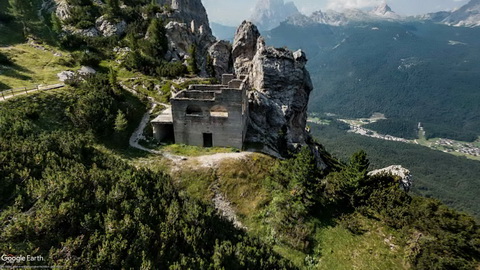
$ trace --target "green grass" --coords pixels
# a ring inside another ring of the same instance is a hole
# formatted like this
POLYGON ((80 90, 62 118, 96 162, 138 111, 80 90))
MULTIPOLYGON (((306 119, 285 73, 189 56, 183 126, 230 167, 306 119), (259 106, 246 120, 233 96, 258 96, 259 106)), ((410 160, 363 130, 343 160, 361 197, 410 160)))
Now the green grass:
POLYGON ((320 256, 313 256, 317 265, 317 269, 341 270, 354 269, 377 270, 392 269, 408 269, 404 257, 404 250, 400 245, 396 244, 396 238, 382 226, 379 222, 359 216, 363 227, 367 232, 361 235, 354 235, 342 225, 328 226, 319 229, 316 234, 315 239, 319 243, 318 252, 320 256), (392 247, 389 246, 392 242, 392 247))
POLYGON ((6 89, 24 87, 30 87, 34 85, 46 85, 59 83, 57 73, 66 70, 73 70, 79 67, 72 67, 66 66, 66 62, 61 60, 65 57, 70 57, 67 53, 57 50, 45 45, 41 45, 48 49, 46 50, 39 49, 27 44, 18 45, 2 48, 0 48, 0 51, 10 57, 15 64, 11 66, 0 66, 0 89, 6 89), (55 56, 53 51, 59 52, 64 56, 62 57, 55 56))
POLYGON ((189 156, 193 157, 197 156, 208 155, 219 153, 230 153, 237 152, 238 150, 234 148, 214 147, 208 148, 179 144, 171 144, 173 145, 162 146, 158 149, 172 154, 184 156, 189 156))
POLYGON ((311 222, 315 224, 316 230, 313 236, 312 250, 307 252, 298 250, 283 244, 275 244, 275 240, 271 238, 269 225, 265 222, 263 214, 272 198, 266 187, 269 175, 269 169, 277 162, 273 158, 260 154, 253 154, 250 158, 241 160, 225 160, 220 163, 217 170, 203 168, 199 169, 183 169, 172 174, 177 187, 190 196, 212 205, 213 191, 216 187, 231 204, 243 225, 248 228, 247 232, 254 237, 258 237, 267 243, 274 245, 274 251, 292 262, 301 269, 366 269, 408 269, 405 259, 405 251, 402 245, 401 239, 397 240, 395 231, 391 231, 378 221, 356 214, 361 226, 365 233, 360 235, 352 234, 341 221, 333 220, 326 213, 314 217, 311 222), (390 243, 394 245, 392 249, 390 243))

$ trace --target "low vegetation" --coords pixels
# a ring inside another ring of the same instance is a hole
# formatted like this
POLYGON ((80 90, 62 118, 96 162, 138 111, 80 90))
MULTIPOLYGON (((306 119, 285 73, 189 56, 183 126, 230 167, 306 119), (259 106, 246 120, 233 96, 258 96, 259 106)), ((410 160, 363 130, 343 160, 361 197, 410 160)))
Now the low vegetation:
POLYGON ((0 252, 7 254, 23 254, 42 255, 46 260, 42 265, 60 266, 72 269, 166 268, 175 269, 195 268, 256 269, 278 269, 291 268, 288 262, 258 240, 248 236, 217 215, 213 208, 187 196, 178 193, 165 173, 136 168, 123 161, 111 151, 100 151, 95 145, 102 142, 105 134, 115 132, 115 119, 119 108, 124 109, 127 120, 135 109, 122 106, 126 93, 114 92, 107 80, 98 75, 76 86, 75 90, 61 91, 49 94, 43 93, 5 102, 0 109, 0 156, 4 162, 0 163, 0 183, 2 187, 0 195, 0 252))
POLYGON ((275 251, 291 261, 298 267, 308 269, 347 269, 354 266, 358 269, 476 269, 480 258, 480 247, 476 241, 480 240, 480 230, 474 219, 450 209, 435 200, 408 194, 399 187, 399 179, 388 175, 370 177, 366 175, 369 163, 364 152, 358 152, 340 169, 326 175, 321 171, 316 170, 308 150, 304 150, 294 158, 282 161, 256 154, 245 160, 227 160, 220 164, 218 170, 198 170, 187 173, 183 172, 177 183, 182 189, 207 203, 218 192, 222 193, 232 204, 243 224, 247 227, 250 234, 273 246, 275 251))

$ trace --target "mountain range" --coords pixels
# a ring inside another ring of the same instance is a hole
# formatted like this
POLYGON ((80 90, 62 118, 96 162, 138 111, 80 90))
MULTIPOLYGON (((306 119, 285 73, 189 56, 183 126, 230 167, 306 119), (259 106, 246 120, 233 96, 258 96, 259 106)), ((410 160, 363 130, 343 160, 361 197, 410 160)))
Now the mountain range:
MULTIPOLYGON (((345 25, 354 22, 377 21, 387 20, 394 21, 426 21, 460 27, 475 27, 480 26, 480 0, 472 0, 468 3, 457 10, 449 11, 443 11, 416 16, 402 16, 394 12, 389 5, 385 2, 378 6, 367 12, 359 9, 346 9, 340 12, 332 10, 320 11, 316 11, 308 16, 300 13, 293 2, 284 3, 284 0, 259 0, 256 4, 254 12, 249 19, 256 24, 261 31, 267 31, 279 26, 282 23, 304 26, 315 24, 323 24, 335 26, 345 25)), ((219 39, 231 40, 235 31, 235 27, 220 24, 212 22, 212 30, 219 39)))

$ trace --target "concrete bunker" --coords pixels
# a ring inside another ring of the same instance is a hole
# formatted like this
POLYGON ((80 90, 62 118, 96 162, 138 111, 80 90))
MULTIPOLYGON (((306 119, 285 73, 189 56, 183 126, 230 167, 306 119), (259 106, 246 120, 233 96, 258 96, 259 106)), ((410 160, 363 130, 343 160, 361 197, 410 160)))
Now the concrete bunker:
POLYGON ((161 143, 175 143, 174 135, 174 131, 172 113, 171 107, 167 107, 161 114, 151 121, 153 129, 153 135, 156 140, 161 143))
POLYGON ((175 143, 191 145, 203 147, 231 147, 242 149, 246 133, 248 116, 248 108, 247 87, 245 81, 245 76, 238 80, 233 74, 224 74, 222 77, 222 84, 214 85, 192 85, 187 89, 181 91, 171 98, 171 106, 170 111, 164 112, 152 121, 155 138, 160 142, 164 142, 168 135, 173 133, 175 143), (167 119, 168 114, 172 116, 167 119))

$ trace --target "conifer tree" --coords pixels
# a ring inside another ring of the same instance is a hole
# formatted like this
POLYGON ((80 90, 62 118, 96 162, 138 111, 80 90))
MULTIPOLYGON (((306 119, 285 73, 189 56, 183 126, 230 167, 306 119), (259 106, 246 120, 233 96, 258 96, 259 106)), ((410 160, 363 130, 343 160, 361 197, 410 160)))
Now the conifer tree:
POLYGON ((8 0, 10 5, 10 11, 15 18, 22 24, 23 28, 23 33, 25 37, 27 36, 29 31, 28 28, 28 21, 32 18, 33 14, 33 10, 32 1, 28 0, 8 0))
POLYGON ((211 54, 207 53, 206 61, 207 65, 206 64, 206 69, 208 76, 213 77, 217 76, 216 75, 215 68, 214 69, 213 58, 209 55, 211 54))
POLYGON ((115 120, 115 124, 114 128, 116 132, 120 132, 125 131, 128 124, 128 122, 126 118, 124 113, 120 110, 119 109, 115 120))
POLYGON ((190 57, 188 60, 188 71, 192 74, 198 74, 199 70, 197 64, 196 54, 197 50, 195 45, 191 45, 189 49, 189 53, 190 57))
POLYGON ((62 23, 54 11, 53 13, 52 11, 51 16, 52 29, 56 34, 60 34, 62 30, 62 23))

